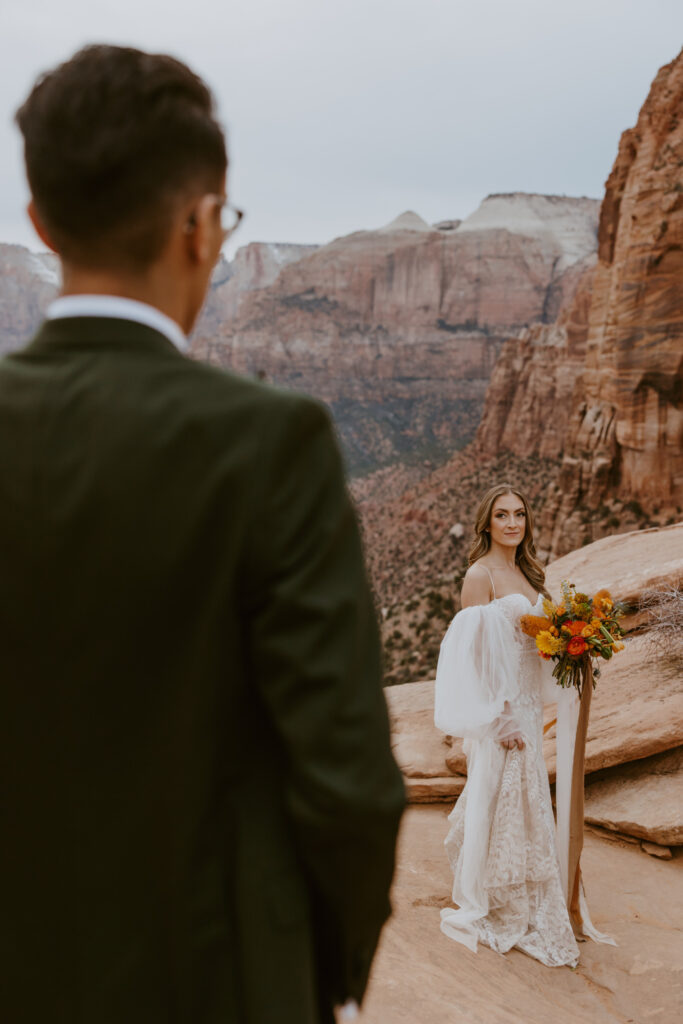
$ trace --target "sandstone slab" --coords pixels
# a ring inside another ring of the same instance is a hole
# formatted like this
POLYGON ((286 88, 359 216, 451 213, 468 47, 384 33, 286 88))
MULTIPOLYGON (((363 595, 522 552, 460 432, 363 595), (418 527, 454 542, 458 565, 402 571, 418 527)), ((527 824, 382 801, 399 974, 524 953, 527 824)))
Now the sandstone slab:
POLYGON ((683 911, 683 856, 676 850, 670 863, 644 856, 638 845, 628 845, 614 838, 608 843, 587 831, 581 865, 595 927, 614 935, 618 947, 582 942, 578 969, 547 968, 515 949, 503 957, 482 946, 475 954, 440 933, 439 909, 450 904, 452 877, 442 842, 447 832, 447 808, 436 806, 410 807, 404 817, 399 841, 397 873, 392 896, 394 913, 383 933, 362 1012, 362 1024, 521 1024, 623 1024, 627 1021, 669 1024, 679 1020, 683 943, 680 922, 683 911))
POLYGON ((654 843, 643 840, 641 844, 642 850, 649 855, 664 860, 673 860, 673 854, 670 848, 654 843))
POLYGON ((604 587, 610 589, 615 598, 633 605, 647 591, 681 583, 683 579, 683 521, 667 527, 653 528, 602 538, 585 547, 579 548, 550 563, 546 572, 546 586, 552 594, 559 595, 561 582, 566 579, 575 583, 579 589, 591 594, 604 587))
POLYGON ((449 749, 449 740, 434 725, 434 681, 426 681, 385 688, 391 723, 393 754, 403 773, 408 801, 412 803, 453 802, 463 789, 466 780, 460 772, 452 772, 445 762, 449 749))
POLYGON ((449 748, 448 739, 434 726, 434 681, 423 681, 385 688, 392 733, 392 747, 395 758, 404 775, 410 778, 421 779, 439 778, 449 774, 445 761, 449 748))
POLYGON ((643 839, 661 848, 683 844, 683 747, 675 750, 603 772, 598 777, 586 779, 585 802, 585 818, 587 822, 643 839))
POLYGON ((404 777, 404 781, 407 800, 409 804, 442 803, 453 804, 464 788, 467 780, 465 775, 445 775, 447 776, 422 779, 404 777))
POLYGON ((447 768, 453 773, 467 775, 467 760, 464 752, 462 739, 458 738, 450 738, 450 748, 446 760, 447 768))

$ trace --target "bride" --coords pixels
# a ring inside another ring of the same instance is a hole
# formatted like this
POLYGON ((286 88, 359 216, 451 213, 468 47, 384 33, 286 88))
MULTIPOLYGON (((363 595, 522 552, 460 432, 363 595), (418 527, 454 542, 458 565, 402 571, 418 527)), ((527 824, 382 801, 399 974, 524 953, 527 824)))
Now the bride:
MULTIPOLYGON (((462 610, 456 615, 441 645, 436 684, 435 725, 450 735, 464 737, 468 766, 468 781, 449 818, 450 828, 445 843, 454 876, 453 899, 459 908, 441 910, 441 929, 476 952, 478 940, 502 954, 515 946, 549 966, 577 965, 579 954, 561 883, 548 778, 542 752, 544 683, 553 682, 537 653, 534 641, 520 632, 519 617, 536 609, 546 595, 544 570, 535 556, 532 516, 525 496, 505 483, 491 489, 480 502, 475 528, 476 535, 462 589, 462 610)), ((546 700, 558 699, 552 688, 546 700)))

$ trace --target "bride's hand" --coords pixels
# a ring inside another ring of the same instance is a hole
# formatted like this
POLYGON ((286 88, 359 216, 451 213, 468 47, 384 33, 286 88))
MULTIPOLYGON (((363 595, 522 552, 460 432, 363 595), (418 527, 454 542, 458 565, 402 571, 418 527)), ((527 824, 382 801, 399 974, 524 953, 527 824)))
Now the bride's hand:
POLYGON ((525 744, 521 732, 514 732, 504 739, 500 741, 502 746, 507 749, 524 749, 525 744))

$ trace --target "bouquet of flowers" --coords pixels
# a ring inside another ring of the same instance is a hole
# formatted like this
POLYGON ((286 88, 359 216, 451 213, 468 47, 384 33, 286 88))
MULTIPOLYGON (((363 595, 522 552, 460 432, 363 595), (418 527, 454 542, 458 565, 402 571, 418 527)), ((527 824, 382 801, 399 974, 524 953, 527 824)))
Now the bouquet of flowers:
MULTIPOLYGON (((563 599, 559 605, 548 599, 543 600, 544 616, 525 615, 520 619, 523 633, 534 638, 541 658, 556 661, 553 675, 561 687, 575 686, 580 694, 583 680, 592 659, 610 660, 614 653, 623 650, 622 634, 618 621, 624 609, 615 603, 607 590, 601 589, 592 598, 577 591, 574 584, 562 582, 563 599)), ((599 673, 597 666, 593 673, 594 679, 599 673)))

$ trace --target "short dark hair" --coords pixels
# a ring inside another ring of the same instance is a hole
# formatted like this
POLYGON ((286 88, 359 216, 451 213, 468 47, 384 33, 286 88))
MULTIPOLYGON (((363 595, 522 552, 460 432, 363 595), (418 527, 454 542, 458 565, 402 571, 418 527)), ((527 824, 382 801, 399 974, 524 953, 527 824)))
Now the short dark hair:
POLYGON ((171 227, 171 216, 178 203, 196 192, 218 191, 227 166, 226 139, 216 118, 212 94, 203 81, 181 62, 167 55, 149 54, 132 48, 93 44, 80 50, 68 61, 40 77, 15 117, 23 136, 27 175, 36 209, 65 260, 96 266, 138 269, 148 266, 163 252, 171 227))

